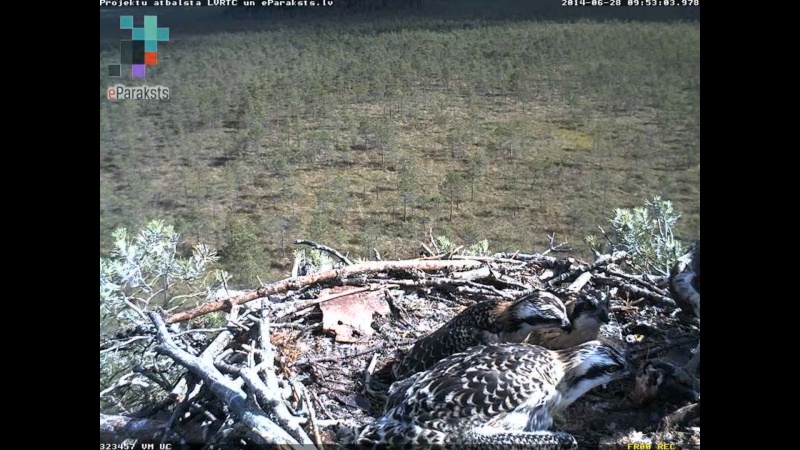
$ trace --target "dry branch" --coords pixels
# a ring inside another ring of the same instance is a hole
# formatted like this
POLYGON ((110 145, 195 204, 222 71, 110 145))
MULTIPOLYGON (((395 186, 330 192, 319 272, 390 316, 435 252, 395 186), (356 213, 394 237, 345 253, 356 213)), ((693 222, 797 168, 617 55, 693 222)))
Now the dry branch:
MULTIPOLYGON (((222 353, 228 345, 233 340, 233 334, 227 330, 220 333, 205 350, 201 353, 200 358, 213 362, 215 357, 222 353)), ((178 382, 172 390, 170 394, 173 400, 180 402, 184 401, 187 397, 188 389, 188 380, 186 376, 183 376, 178 382)), ((196 389, 194 393, 195 395, 200 389, 196 389)))
MULTIPOLYGON (((167 423, 161 420, 133 418, 119 415, 107 415, 100 413, 100 442, 120 442, 125 439, 134 439, 147 442, 159 442, 164 435, 167 423)), ((180 437, 173 434, 172 437, 167 439, 167 442, 177 442, 181 437, 186 443, 193 444, 200 444, 205 443, 205 438, 203 430, 198 427, 189 427, 183 430, 180 437)))
POLYGON ((665 429, 670 429, 675 427, 676 425, 686 423, 700 416, 700 403, 694 403, 689 405, 682 407, 662 418, 661 423, 665 429))
POLYGON ((618 288, 623 291, 631 295, 645 298, 663 306, 675 307, 676 305, 673 299, 648 289, 625 282, 615 278, 598 274, 594 274, 593 278, 597 283, 618 288))
POLYGON ((584 287, 592 278, 592 274, 589 272, 584 272, 574 281, 570 285, 567 289, 568 290, 575 293, 580 292, 584 287))
MULTIPOLYGON (((247 403, 245 394, 234 382, 223 375, 208 361, 192 355, 176 346, 168 332, 165 323, 157 313, 150 311, 148 315, 156 327, 159 344, 155 350, 167 355, 185 367, 207 384, 209 389, 219 398, 244 425, 250 428, 261 444, 298 445, 297 441, 282 428, 277 425, 262 411, 247 403)), ((311 444, 310 440, 302 443, 311 444)))
POLYGON ((635 276, 623 272, 617 267, 607 266, 609 267, 603 267, 599 269, 607 274, 627 280, 642 287, 660 295, 665 296, 668 294, 654 283, 644 278, 641 276, 635 276))
POLYGON ((566 272, 547 281, 546 280, 546 285, 552 287, 556 285, 573 279, 585 272, 590 272, 602 266, 612 263, 617 263, 627 258, 628 254, 625 252, 619 251, 621 252, 616 252, 612 255, 604 255, 592 264, 590 265, 582 264, 574 265, 571 269, 566 272))
POLYGON ((231 298, 209 302, 196 308, 172 315, 167 320, 168 324, 185 321, 212 312, 225 310, 236 304, 243 304, 270 295, 298 289, 310 285, 315 285, 336 280, 344 279, 353 276, 374 272, 415 269, 425 271, 436 271, 446 269, 454 270, 461 269, 473 269, 480 266, 481 262, 470 260, 461 261, 445 260, 406 260, 402 261, 385 261, 361 263, 339 269, 329 270, 306 276, 286 279, 266 286, 254 291, 231 298))
POLYGON ((355 264, 348 258, 342 254, 338 251, 330 247, 307 240, 298 239, 294 243, 298 245, 302 244, 307 245, 315 249, 323 251, 331 254, 349 266, 355 264))

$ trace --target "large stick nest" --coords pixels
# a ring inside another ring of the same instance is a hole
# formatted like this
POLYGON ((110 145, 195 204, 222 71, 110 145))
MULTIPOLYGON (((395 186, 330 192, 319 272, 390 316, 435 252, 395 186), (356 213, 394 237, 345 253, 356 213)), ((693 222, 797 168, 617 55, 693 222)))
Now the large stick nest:
MULTIPOLYGON (((658 375, 667 379, 655 389, 643 374, 635 381, 619 381, 591 391, 572 405, 553 427, 573 434, 583 448, 597 448, 600 444, 617 443, 699 445, 699 380, 681 370, 699 339, 697 320, 679 311, 666 288, 666 279, 632 275, 623 271, 625 253, 600 256, 594 263, 539 254, 497 254, 491 257, 472 257, 449 254, 403 261, 376 261, 354 264, 339 254, 341 267, 300 275, 175 314, 148 312, 149 324, 121 329, 101 342, 101 351, 155 353, 178 369, 164 374, 141 365, 130 370, 153 380, 158 400, 136 412, 101 414, 101 442, 180 443, 243 447, 261 444, 302 444, 333 448, 342 446, 381 413, 365 385, 375 372, 391 363, 393 358, 471 304, 492 297, 516 298, 535 289, 546 289, 562 297, 570 292, 601 291, 610 297, 611 321, 600 333, 623 342, 636 365, 658 358, 667 369, 658 375), (217 330, 196 330, 198 318, 214 310, 227 312, 227 326, 217 330)), ((103 390, 101 397, 123 388, 123 381, 103 390)), ((131 377, 117 377, 129 384, 131 377)))

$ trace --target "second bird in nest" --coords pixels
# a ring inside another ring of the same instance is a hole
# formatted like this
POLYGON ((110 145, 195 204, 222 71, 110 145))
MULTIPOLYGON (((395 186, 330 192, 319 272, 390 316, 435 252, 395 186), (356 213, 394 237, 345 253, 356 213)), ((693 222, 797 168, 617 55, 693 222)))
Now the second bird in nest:
POLYGON ((541 346, 551 350, 560 350, 574 347, 597 338, 602 325, 609 323, 609 303, 606 295, 596 291, 583 292, 566 302, 567 313, 572 326, 572 330, 566 330, 551 328, 534 330, 526 342, 541 346))
POLYGON ((558 297, 547 292, 538 291, 515 300, 488 300, 470 306, 434 332, 416 342, 414 346, 393 365, 392 374, 396 381, 428 369, 444 358, 477 345, 524 342, 534 331, 553 330, 557 333, 569 333, 572 328, 565 305, 558 297))

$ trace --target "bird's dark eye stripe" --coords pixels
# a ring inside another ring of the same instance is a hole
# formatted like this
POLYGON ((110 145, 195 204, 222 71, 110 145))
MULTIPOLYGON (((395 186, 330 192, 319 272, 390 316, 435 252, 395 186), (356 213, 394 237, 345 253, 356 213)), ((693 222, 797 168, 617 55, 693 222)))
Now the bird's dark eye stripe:
POLYGON ((620 368, 616 365, 598 365, 590 368, 584 375, 581 379, 593 379, 602 377, 606 375, 609 371, 608 369, 611 367, 615 367, 620 368))

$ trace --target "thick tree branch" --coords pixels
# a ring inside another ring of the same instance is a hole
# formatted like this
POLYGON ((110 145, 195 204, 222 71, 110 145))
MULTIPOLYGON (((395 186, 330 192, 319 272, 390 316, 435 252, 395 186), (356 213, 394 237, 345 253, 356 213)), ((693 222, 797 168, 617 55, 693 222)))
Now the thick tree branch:
POLYGON ((257 290, 231 298, 208 302, 203 305, 193 309, 174 314, 167 319, 168 324, 185 321, 212 312, 230 309, 232 305, 245 303, 270 295, 298 289, 308 285, 313 285, 372 272, 393 271, 416 269, 424 271, 471 269, 480 267, 482 262, 471 260, 456 261, 452 260, 405 260, 403 261, 381 261, 356 264, 339 269, 325 271, 301 277, 285 279, 268 285, 257 290))

